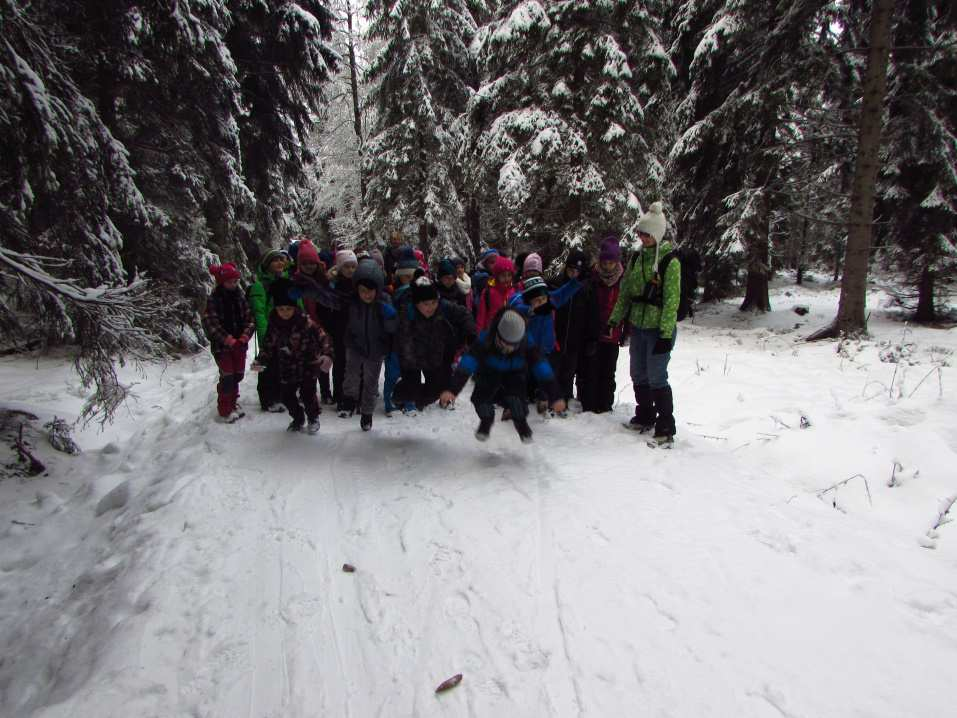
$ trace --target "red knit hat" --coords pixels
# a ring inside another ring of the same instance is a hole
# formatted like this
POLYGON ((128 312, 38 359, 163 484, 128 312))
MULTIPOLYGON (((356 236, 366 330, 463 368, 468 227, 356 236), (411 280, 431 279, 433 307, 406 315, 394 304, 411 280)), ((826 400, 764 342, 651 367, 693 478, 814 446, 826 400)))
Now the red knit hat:
POLYGON ((297 258, 297 263, 301 265, 304 262, 308 263, 321 264, 318 251, 310 241, 306 240, 299 243, 297 258))
POLYGON ((494 263, 492 267, 492 275, 496 277, 503 273, 508 272, 514 273, 515 269, 514 263, 507 257, 499 256, 494 263))
POLYGON ((228 263, 221 265, 211 265, 209 268, 210 273, 214 276, 217 284, 220 285, 227 281, 235 279, 236 280, 240 279, 241 275, 236 266, 232 263, 228 263))

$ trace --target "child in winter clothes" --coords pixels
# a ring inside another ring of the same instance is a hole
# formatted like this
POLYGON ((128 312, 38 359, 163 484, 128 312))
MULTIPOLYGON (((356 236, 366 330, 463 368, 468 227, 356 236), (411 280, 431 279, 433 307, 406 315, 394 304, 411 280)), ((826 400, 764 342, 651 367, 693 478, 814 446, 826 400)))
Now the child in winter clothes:
POLYGON ((240 273, 234 264, 228 263, 223 265, 213 265, 208 269, 216 281, 216 287, 208 297, 203 317, 203 326, 211 345, 211 350, 220 372, 217 387, 217 407, 219 419, 226 423, 233 423, 244 415, 238 404, 239 385, 244 375, 248 343, 255 330, 255 320, 243 292, 238 287, 240 273))
MULTIPOLYGON (((249 298, 256 325, 257 342, 260 346, 264 340, 273 306, 269 290, 273 282, 280 278, 287 278, 290 256, 283 250, 270 250, 262 257, 257 270, 257 281, 249 288, 249 298)), ((279 382, 272 367, 258 374, 257 389, 262 411, 280 412, 284 410, 281 404, 279 382)))
POLYGON ((492 268, 493 279, 489 280, 480 297, 476 321, 479 331, 485 331, 490 325, 492 320, 499 310, 506 306, 517 290, 513 285, 513 279, 515 268, 513 263, 509 258, 500 256, 496 260, 492 268))
POLYGON ((658 273, 659 260, 672 250, 671 244, 663 241, 666 225, 661 203, 655 201, 637 223, 637 233, 642 242, 640 253, 623 279, 619 296, 608 323, 611 328, 626 319, 630 325, 631 376, 635 388, 636 406, 635 414, 628 426, 641 432, 654 431, 654 441, 660 445, 672 446, 676 429, 673 408, 673 394, 669 383, 667 370, 676 336, 677 313, 680 297, 681 271, 679 259, 675 258, 668 262, 664 277, 658 273))
POLYGON ((353 278, 356 284, 356 293, 349 305, 345 339, 347 359, 343 390, 347 401, 354 407, 358 402, 361 429, 368 432, 372 427, 372 416, 377 395, 378 382, 384 359, 391 346, 391 337, 396 327, 396 312, 389 302, 383 290, 385 278, 381 269, 373 259, 361 261, 353 278))
POLYGON ((473 295, 473 313, 477 312, 480 297, 492 275, 492 268, 495 262, 499 257, 498 249, 490 248, 483 251, 480 255, 476 268, 472 273, 471 280, 473 295))
POLYGON ((292 285, 287 279, 279 279, 272 283, 270 290, 274 308, 269 319, 269 327, 253 368, 272 367, 279 378, 281 398, 292 419, 288 431, 301 431, 304 419, 308 420, 307 432, 315 434, 319 429, 319 408, 316 392, 316 371, 328 372, 332 368, 331 346, 328 338, 318 327, 311 324, 306 316, 289 294, 292 285))
POLYGON ((547 394, 555 412, 565 412, 565 403, 561 398, 552 368, 535 346, 528 343, 526 335, 526 323, 522 315, 510 308, 503 308, 494 318, 487 331, 482 333, 461 360, 448 390, 441 395, 440 403, 448 405, 464 387, 470 375, 476 376, 471 399, 481 422, 475 435, 479 441, 487 441, 494 419, 495 405, 499 404, 512 414, 515 429, 524 443, 531 442, 533 433, 527 421, 526 376, 530 370, 547 394))
MULTIPOLYGON (((395 283, 392 294, 392 304, 398 313, 410 299, 412 282, 421 271, 419 264, 412 247, 404 246, 396 249, 394 253, 396 257, 394 273, 395 283)), ((383 390, 385 415, 390 416, 395 409, 393 398, 395 387, 401 376, 401 370, 398 353, 393 349, 387 356, 385 362, 385 372, 383 390)), ((403 413, 412 413, 415 409, 414 402, 410 402, 402 407, 403 413)))
POLYGON ((591 340, 585 345, 584 353, 587 358, 582 367, 581 396, 583 410, 597 413, 610 412, 614 404, 616 385, 615 377, 623 328, 621 323, 609 327, 609 320, 619 297, 621 282, 624 271, 621 261, 620 243, 617 235, 612 235, 603 240, 600 250, 598 267, 592 278, 590 314, 589 325, 601 328, 601 332, 597 339, 591 340))
POLYGON ((471 342, 477 334, 472 317, 463 306, 440 300, 435 286, 427 277, 420 277, 411 288, 411 301, 399 309, 399 324, 396 336, 396 347, 402 376, 395 389, 394 397, 400 402, 411 402, 419 410, 436 401, 449 384, 453 359, 458 348, 471 342))
MULTIPOLYGON (((596 340, 600 330, 592 321, 590 307, 592 302, 591 291, 591 284, 588 274, 589 259, 585 253, 579 250, 572 250, 567 257, 562 275, 552 284, 558 288, 571 279, 576 279, 584 285, 581 291, 570 299, 564 306, 558 308, 555 315, 556 336, 559 349, 551 358, 563 396, 568 402, 574 395, 575 378, 583 369, 586 362, 585 347, 591 341, 596 340)), ((582 390, 579 382, 579 395, 582 390)))
POLYGON ((542 276, 542 272, 543 264, 540 255, 536 253, 530 253, 524 260, 522 267, 522 280, 523 282, 529 278, 535 276, 542 276))
POLYGON ((343 249, 336 252, 330 287, 336 294, 338 307, 332 314, 327 328, 332 338, 334 349, 334 362, 332 376, 333 398, 337 405, 337 411, 340 417, 348 417, 351 411, 344 397, 342 389, 347 363, 345 340, 345 332, 348 306, 355 292, 353 276, 359 264, 353 250, 343 249))
MULTIPOLYGON (((335 292, 330 288, 324 265, 321 261, 316 247, 306 238, 302 237, 296 248, 296 270, 292 277, 295 288, 292 292, 292 297, 301 296, 302 306, 308 318, 325 333, 326 327, 334 323, 334 314, 339 306, 339 300, 335 292)), ((318 377, 321 402, 328 404, 333 400, 329 373, 320 372, 318 377)))
MULTIPOLYGON (((526 336, 527 342, 538 349, 541 356, 547 360, 556 347, 554 316, 556 309, 565 305, 583 287, 577 279, 572 278, 558 289, 550 290, 544 280, 539 276, 532 275, 525 279, 523 292, 512 297, 508 305, 527 318, 528 326, 526 336)), ((544 413, 547 408, 543 388, 537 386, 534 377, 530 377, 529 384, 530 396, 537 400, 539 413, 544 413)))
POLYGON ((451 260, 447 259, 443 259, 439 264, 436 272, 436 276, 438 280, 437 287, 440 298, 467 308, 466 295, 468 293, 462 292, 456 281, 456 270, 451 260))
POLYGON ((456 257, 451 260, 456 271, 455 280, 456 285, 465 298, 466 303, 466 307, 471 312, 473 308, 472 280, 466 271, 465 263, 463 259, 456 257))

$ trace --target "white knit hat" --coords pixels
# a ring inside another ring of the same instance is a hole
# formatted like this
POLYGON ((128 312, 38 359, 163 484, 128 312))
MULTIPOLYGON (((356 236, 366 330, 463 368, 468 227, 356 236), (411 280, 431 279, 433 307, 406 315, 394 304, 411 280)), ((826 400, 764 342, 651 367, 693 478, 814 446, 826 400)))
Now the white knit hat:
POLYGON ((663 204, 659 201, 652 203, 647 212, 642 215, 637 224, 637 231, 646 233, 654 238, 656 242, 660 242, 664 236, 666 229, 666 221, 663 212, 663 204))

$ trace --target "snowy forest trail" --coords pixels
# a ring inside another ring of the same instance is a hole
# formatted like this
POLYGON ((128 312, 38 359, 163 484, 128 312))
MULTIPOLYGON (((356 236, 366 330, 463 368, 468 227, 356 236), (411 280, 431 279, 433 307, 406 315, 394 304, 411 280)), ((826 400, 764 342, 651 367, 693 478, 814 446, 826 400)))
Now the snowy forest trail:
MULTIPOLYGON (((936 552, 916 542, 952 480, 954 408, 947 401, 861 401, 861 383, 890 381, 895 366, 838 358, 828 346, 795 348, 790 338, 759 329, 711 327, 707 316, 683 331, 674 365, 681 441, 674 451, 655 451, 619 425, 629 409, 626 354, 618 367, 623 409, 610 415, 532 421, 536 443, 523 447, 509 423, 497 423, 487 445, 474 441, 475 415, 464 395, 455 411, 376 419, 372 433, 326 412, 318 436, 288 434, 284 417, 256 411, 232 427, 209 421, 214 369, 206 356, 185 360, 143 384, 141 401, 131 409, 129 432, 73 460, 73 479, 52 485, 69 498, 34 506, 35 486, 19 485, 10 505, 37 527, 4 534, 0 616, 19 612, 20 623, 0 618, 0 637, 10 649, 0 667, 0 714, 49 718, 83 715, 282 718, 396 716, 897 716, 941 713, 957 651, 957 535, 943 527, 936 552), (892 455, 907 466, 920 461, 923 477, 892 489, 884 484, 892 455), (820 500, 816 492, 858 471, 868 475, 873 506, 854 482, 820 500), (463 684, 437 697, 434 687, 458 672, 463 684)), ((243 391, 252 405, 253 381, 243 391)))

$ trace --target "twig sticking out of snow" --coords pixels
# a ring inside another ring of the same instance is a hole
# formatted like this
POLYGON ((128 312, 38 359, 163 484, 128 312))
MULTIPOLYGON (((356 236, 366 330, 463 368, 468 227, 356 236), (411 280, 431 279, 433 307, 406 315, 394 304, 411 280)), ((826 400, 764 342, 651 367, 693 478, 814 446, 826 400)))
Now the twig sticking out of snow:
POLYGON ((817 498, 823 498, 828 492, 835 491, 835 497, 832 501, 832 506, 837 509, 836 496, 837 489, 845 485, 854 479, 859 478, 863 481, 869 505, 873 506, 868 483, 866 477, 862 474, 856 474, 825 489, 816 492, 817 498))
POLYGON ((893 487, 901 485, 897 480, 896 475, 897 471, 904 468, 902 464, 895 460, 892 467, 892 474, 890 479, 888 483, 888 487, 893 487))
POLYGON ((908 398, 912 398, 924 381, 932 374, 936 371, 938 373, 939 383, 939 396, 942 397, 943 390, 942 389, 942 374, 941 367, 938 365, 931 369, 918 383, 908 396, 908 398))
POLYGON ((957 502, 957 493, 954 496, 944 499, 941 503, 937 519, 931 530, 936 530, 945 524, 954 521, 948 514, 957 502))

